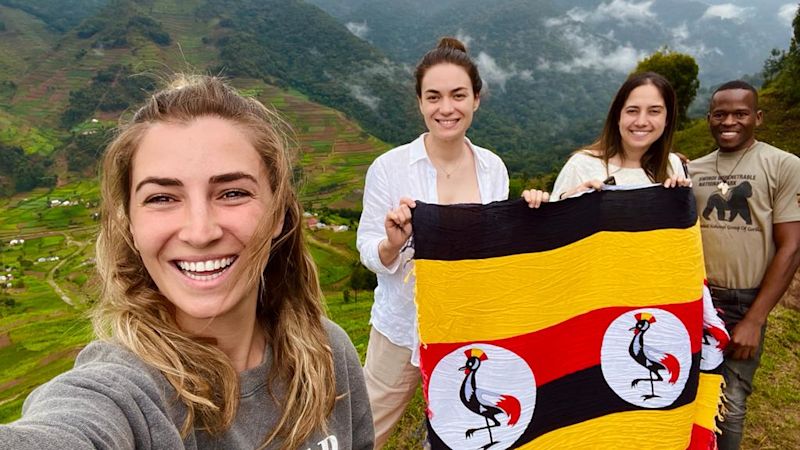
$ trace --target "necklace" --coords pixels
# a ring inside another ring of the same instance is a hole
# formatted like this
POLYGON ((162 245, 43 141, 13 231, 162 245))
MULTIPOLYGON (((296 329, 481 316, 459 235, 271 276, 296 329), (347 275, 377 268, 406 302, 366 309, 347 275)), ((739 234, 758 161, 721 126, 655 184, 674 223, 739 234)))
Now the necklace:
POLYGON ((727 195, 730 188, 728 181, 733 174, 736 169, 745 156, 753 146, 753 144, 745 150, 736 162, 733 168, 728 174, 727 176, 723 176, 719 171, 718 167, 719 155, 720 150, 718 150, 715 161, 715 170, 717 174, 721 181, 717 186, 717 189, 721 192, 723 196, 727 195))
POLYGON ((464 157, 465 152, 462 151, 462 153, 460 157, 454 166, 450 171, 445 170, 444 166, 434 165, 437 169, 438 170, 444 173, 446 177, 446 179, 450 179, 452 174, 454 173, 460 168, 461 164, 465 158, 464 157))

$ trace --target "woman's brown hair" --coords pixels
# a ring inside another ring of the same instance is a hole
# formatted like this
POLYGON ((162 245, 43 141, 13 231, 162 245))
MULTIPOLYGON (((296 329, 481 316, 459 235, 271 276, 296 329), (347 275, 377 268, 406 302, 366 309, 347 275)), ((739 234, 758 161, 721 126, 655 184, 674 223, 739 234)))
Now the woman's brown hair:
POLYGON ((428 69, 436 65, 446 63, 453 64, 462 67, 466 72, 470 79, 474 95, 478 97, 481 91, 482 83, 477 66, 468 55, 465 45, 457 39, 452 37, 442 37, 439 41, 437 47, 427 52, 420 61, 416 67, 415 72, 415 77, 416 83, 415 87, 417 96, 421 97, 422 80, 428 69))
POLYGON ((630 75, 617 92, 612 102, 608 112, 602 134, 588 149, 596 152, 598 157, 602 159, 607 168, 610 159, 617 155, 625 157, 619 126, 622 110, 631 92, 638 87, 645 85, 653 85, 660 93, 664 101, 666 109, 666 121, 665 128, 661 136, 654 142, 650 146, 641 159, 641 166, 650 180, 657 183, 663 182, 669 175, 669 154, 671 150, 673 137, 676 125, 676 97, 674 89, 664 77, 654 72, 644 72, 630 75))

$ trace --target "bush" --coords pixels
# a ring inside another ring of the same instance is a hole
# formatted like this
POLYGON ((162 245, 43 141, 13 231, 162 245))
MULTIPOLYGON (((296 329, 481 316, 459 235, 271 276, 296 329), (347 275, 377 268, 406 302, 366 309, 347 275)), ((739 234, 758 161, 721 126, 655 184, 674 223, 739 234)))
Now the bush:
POLYGON ((127 29, 138 30, 143 35, 158 45, 165 46, 171 43, 170 35, 164 31, 161 24, 151 18, 142 16, 134 16, 129 21, 127 25, 127 29))
POLYGON ((79 38, 83 39, 87 39, 93 36, 105 28, 107 24, 106 20, 100 18, 91 18, 85 21, 76 29, 76 33, 79 38))
POLYGON ((29 191, 33 188, 52 185, 55 181, 53 177, 48 176, 48 170, 52 162, 46 157, 38 154, 26 155, 22 149, 18 147, 6 147, 0 144, 0 178, 7 178, 9 182, 0 187, 0 195, 9 195, 15 192, 29 191))
POLYGON ((365 291, 374 290, 377 286, 377 278, 375 274, 358 262, 356 262, 353 266, 349 282, 349 286, 355 293, 355 301, 357 301, 357 294, 359 290, 365 291))
POLYGON ((141 76, 133 76, 131 67, 116 64, 99 71, 92 81, 91 85, 76 91, 71 91, 68 107, 61 116, 61 123, 64 128, 70 129, 91 117, 96 110, 110 112, 123 111, 131 105, 138 103, 143 100, 146 94, 154 89, 155 84, 152 79, 141 76))

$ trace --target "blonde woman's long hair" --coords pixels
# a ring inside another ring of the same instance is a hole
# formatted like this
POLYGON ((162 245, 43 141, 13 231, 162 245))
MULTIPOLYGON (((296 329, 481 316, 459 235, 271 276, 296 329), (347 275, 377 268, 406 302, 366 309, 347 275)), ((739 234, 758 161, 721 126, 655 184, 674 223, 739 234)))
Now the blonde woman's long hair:
POLYGON ((232 426, 239 404, 239 378, 228 357, 207 339, 184 332, 177 325, 172 304, 161 294, 146 269, 134 245, 129 221, 132 163, 139 141, 154 123, 188 123, 200 117, 218 117, 231 122, 245 131, 264 161, 273 195, 273 204, 240 258, 245 258, 240 267, 245 282, 260 284, 256 318, 266 333, 273 360, 269 378, 286 384, 286 397, 276 400, 285 408, 274 430, 264 437, 263 447, 279 441, 282 448, 297 448, 316 430, 323 430, 336 400, 333 359, 323 320, 322 294, 315 265, 305 244, 301 226, 302 211, 293 188, 288 125, 273 112, 256 100, 242 96, 219 78, 206 76, 178 76, 169 87, 153 95, 128 123, 123 124, 105 152, 101 174, 102 220, 97 245, 97 266, 102 280, 103 292, 92 313, 94 329, 98 337, 116 342, 129 349, 163 374, 188 412, 180 431, 185 438, 194 427, 219 436, 232 426), (271 238, 282 219, 283 226, 278 238, 271 238))

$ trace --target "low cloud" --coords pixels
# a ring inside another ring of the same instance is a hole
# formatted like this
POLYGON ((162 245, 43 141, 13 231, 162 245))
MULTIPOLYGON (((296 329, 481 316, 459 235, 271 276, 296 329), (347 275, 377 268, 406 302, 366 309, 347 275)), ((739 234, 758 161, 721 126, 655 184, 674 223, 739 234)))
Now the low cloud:
POLYGON ((613 0, 599 4, 593 11, 578 7, 570 9, 562 16, 546 19, 544 23, 547 28, 555 28, 554 32, 565 42, 572 51, 573 57, 570 61, 551 61, 540 58, 537 63, 536 70, 555 70, 565 72, 575 72, 581 70, 609 70, 626 73, 635 67, 638 61, 648 54, 644 51, 636 48, 630 43, 617 41, 613 27, 603 36, 587 32, 583 28, 596 28, 591 25, 603 22, 612 22, 616 25, 634 23, 653 22, 658 18, 652 10, 653 0, 638 2, 634 0, 613 0))
POLYGON ((677 27, 670 30, 670 34, 675 41, 684 41, 688 39, 690 35, 688 27, 686 23, 682 23, 681 25, 677 27))
POLYGON ((727 4, 713 5, 708 8, 701 17, 701 19, 715 19, 730 20, 739 23, 743 23, 748 15, 754 14, 756 8, 750 7, 740 7, 730 3, 727 4))
POLYGON ((366 21, 361 23, 355 22, 349 22, 345 24, 346 28, 353 34, 361 39, 365 39, 369 31, 369 28, 366 21))
POLYGON ((632 1, 618 0, 614 0, 608 4, 604 3, 599 5, 595 12, 598 18, 607 19, 612 19, 626 21, 640 21, 644 20, 655 19, 656 16, 650 9, 654 2, 652 0, 638 3, 632 1))
POLYGON ((780 7, 777 14, 781 22, 785 23, 787 26, 791 26, 794 18, 796 14, 798 7, 798 3, 787 3, 780 7))
POLYGON ((379 63, 367 65, 360 71, 365 75, 371 77, 377 76, 381 77, 390 78, 397 76, 397 70, 406 70, 403 66, 396 65, 389 60, 385 58, 379 63))
POLYGON ((564 27, 563 35, 566 42, 571 48, 575 56, 569 62, 554 62, 540 59, 536 69, 543 70, 556 70, 569 73, 581 70, 608 70, 626 73, 632 70, 640 60, 646 56, 647 52, 637 49, 628 43, 622 44, 608 41, 596 36, 581 33, 581 29, 577 26, 564 27))
POLYGON ((648 54, 629 45, 620 45, 613 49, 607 52, 595 45, 589 45, 580 50, 580 56, 567 63, 556 63, 555 67, 559 70, 566 72, 573 72, 579 69, 610 70, 628 74, 635 67, 639 60, 643 59, 648 54))
POLYGON ((348 87, 350 93, 354 98, 368 107, 374 111, 377 110, 380 103, 380 98, 369 94, 368 90, 362 86, 357 84, 349 84, 348 87))
POLYGON ((578 23, 595 23, 613 20, 627 23, 653 20, 657 17, 651 10, 654 1, 652 0, 641 2, 622 0, 613 0, 607 3, 602 3, 593 10, 588 10, 578 7, 573 8, 566 12, 564 16, 547 19, 544 24, 549 27, 578 23))
POLYGON ((475 60, 482 78, 485 83, 491 86, 498 86, 501 91, 505 91, 505 85, 508 80, 515 77, 524 80, 529 81, 533 79, 531 70, 518 70, 514 64, 506 68, 501 67, 487 52, 480 52, 475 60))
POLYGON ((705 44, 695 39, 690 39, 690 32, 686 23, 684 23, 679 26, 669 30, 672 40, 670 47, 679 52, 688 54, 696 58, 704 56, 714 52, 720 52, 720 50, 716 48, 712 49, 707 48, 705 44))

